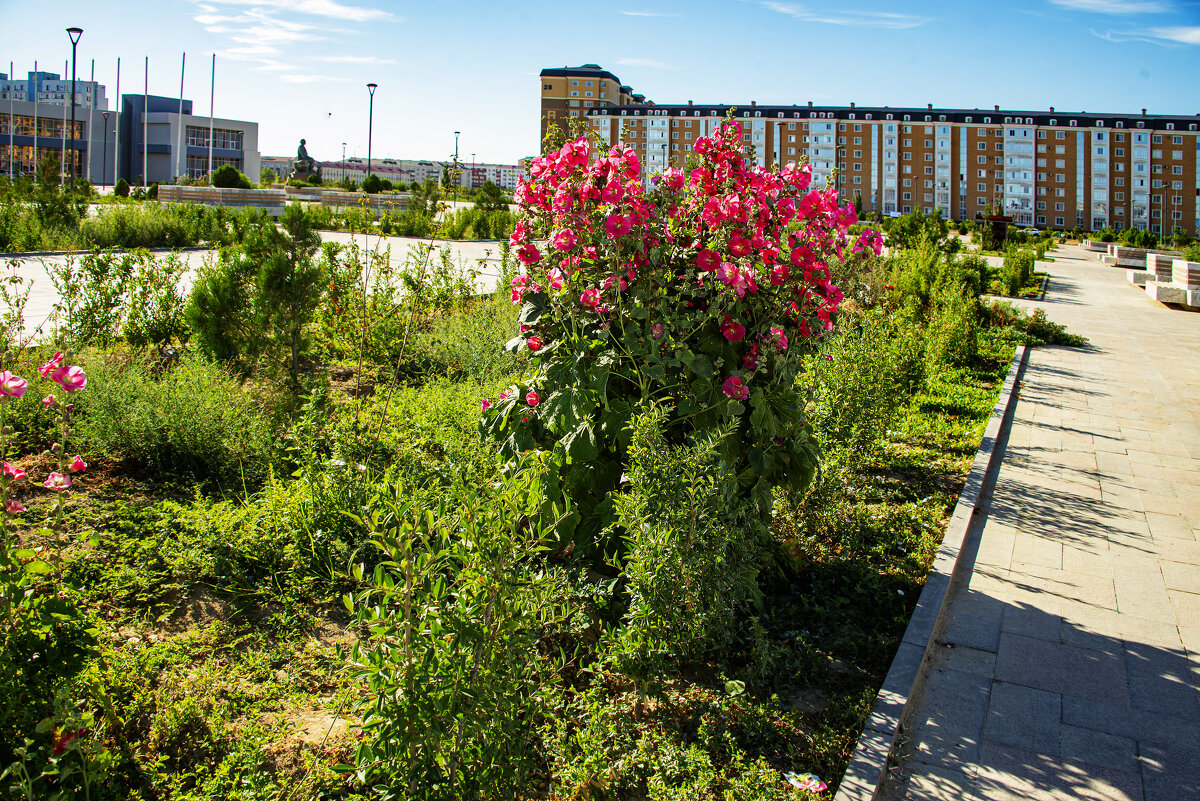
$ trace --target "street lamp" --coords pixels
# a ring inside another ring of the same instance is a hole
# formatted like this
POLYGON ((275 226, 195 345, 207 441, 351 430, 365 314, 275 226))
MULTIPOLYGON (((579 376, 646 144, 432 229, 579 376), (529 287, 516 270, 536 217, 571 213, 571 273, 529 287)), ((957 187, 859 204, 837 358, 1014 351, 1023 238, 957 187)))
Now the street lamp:
MULTIPOLYGON (((71 95, 71 137, 74 142, 75 139, 75 103, 76 81, 76 56, 77 44, 83 32, 82 28, 76 27, 71 27, 66 29, 72 44, 72 72, 71 95)), ((71 172, 70 185, 73 192, 74 186, 74 172, 71 172)), ((72 150, 73 155, 72 162, 78 153, 73 145, 72 150)))
POLYGON ((476 154, 472 152, 472 164, 471 183, 470 187, 473 193, 475 187, 475 160, 476 154))
POLYGON ((112 112, 105 110, 102 114, 104 121, 104 141, 102 157, 102 162, 101 185, 106 185, 107 175, 107 128, 109 117, 112 112))
POLYGON ((373 96, 377 87, 377 83, 368 83, 367 86, 370 94, 369 117, 368 142, 368 157, 367 176, 369 177, 371 173, 371 147, 372 135, 373 113, 373 96))
POLYGON ((345 181, 346 179, 345 164, 345 160, 346 142, 343 142, 342 145, 343 152, 342 153, 341 166, 342 180, 345 181))
POLYGON ((453 201, 456 209, 457 197, 457 190, 459 182, 458 169, 459 139, 460 131, 454 131, 455 141, 454 162, 454 168, 452 174, 452 178, 454 182, 453 187, 453 201))

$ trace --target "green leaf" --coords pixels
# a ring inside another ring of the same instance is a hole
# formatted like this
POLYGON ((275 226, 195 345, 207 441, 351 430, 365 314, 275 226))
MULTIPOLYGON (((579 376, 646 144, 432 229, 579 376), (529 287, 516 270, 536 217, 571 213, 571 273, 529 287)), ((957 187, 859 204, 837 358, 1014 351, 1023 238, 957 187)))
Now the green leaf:
POLYGON ((714 367, 712 362, 708 356, 702 355, 696 355, 691 364, 690 368, 694 374, 701 378, 710 379, 714 376, 714 367))
POLYGON ((54 572, 53 567, 44 561, 38 560, 26 564, 25 567, 26 572, 37 574, 49 574, 54 572))
POLYGON ((751 467, 756 473, 761 474, 766 472, 772 465, 774 460, 771 454, 767 452, 760 446, 755 446, 750 451, 748 455, 748 460, 751 467))
POLYGON ((745 682, 738 680, 730 680, 725 682, 725 690, 728 695, 733 696, 738 696, 744 694, 746 690, 745 682))
POLYGON ((591 461, 597 458, 599 451, 594 431, 591 422, 585 422, 565 435, 562 440, 563 446, 572 462, 591 461))
POLYGON ((733 417, 740 417, 745 411, 745 406, 740 401, 730 399, 726 408, 726 415, 733 417))

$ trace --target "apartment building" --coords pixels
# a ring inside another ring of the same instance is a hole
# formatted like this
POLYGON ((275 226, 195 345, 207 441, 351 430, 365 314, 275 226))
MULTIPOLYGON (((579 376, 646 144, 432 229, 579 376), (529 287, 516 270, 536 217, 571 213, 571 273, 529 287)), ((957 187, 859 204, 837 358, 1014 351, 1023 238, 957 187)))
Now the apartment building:
POLYGON ((697 138, 710 135, 729 113, 742 125, 747 157, 764 166, 807 158, 818 186, 831 180, 847 200, 859 194, 866 209, 886 215, 939 210, 950 219, 969 219, 998 203, 1020 225, 1060 229, 1141 228, 1157 233, 1200 233, 1200 172, 1200 115, 1099 114, 1080 112, 957 109, 826 106, 731 105, 657 104, 634 94, 613 75, 592 64, 577 68, 542 70, 542 129, 577 117, 602 140, 632 145, 650 175, 684 163, 697 138), (579 96, 580 106, 569 104, 590 79, 598 92, 603 79, 606 98, 579 96))

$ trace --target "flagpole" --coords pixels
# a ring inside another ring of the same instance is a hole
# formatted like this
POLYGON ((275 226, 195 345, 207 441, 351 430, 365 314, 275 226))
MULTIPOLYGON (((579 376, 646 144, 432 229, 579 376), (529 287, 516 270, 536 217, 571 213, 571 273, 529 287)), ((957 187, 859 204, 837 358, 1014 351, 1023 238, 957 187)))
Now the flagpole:
POLYGON ((181 68, 181 76, 178 115, 177 124, 179 128, 179 137, 178 135, 179 146, 176 155, 176 166, 175 170, 177 182, 184 173, 180 168, 180 162, 182 158, 186 163, 186 157, 183 150, 184 146, 183 93, 184 95, 184 82, 186 63, 186 52, 182 53, 181 68))

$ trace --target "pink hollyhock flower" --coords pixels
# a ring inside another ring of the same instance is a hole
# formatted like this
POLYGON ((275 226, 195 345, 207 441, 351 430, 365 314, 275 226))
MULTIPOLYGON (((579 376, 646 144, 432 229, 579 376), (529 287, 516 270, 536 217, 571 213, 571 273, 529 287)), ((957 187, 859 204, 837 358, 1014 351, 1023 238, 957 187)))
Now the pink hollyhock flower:
POLYGON ((783 353, 787 348, 788 344, 788 340, 782 328, 776 327, 770 327, 770 339, 774 344, 778 352, 783 353))
POLYGON ((720 256, 717 252, 710 249, 703 249, 697 254, 696 261, 696 268, 704 272, 710 272, 716 270, 721 264, 720 256))
POLYGON ((5 508, 9 514, 15 514, 26 511, 26 508, 19 501, 13 500, 9 500, 5 502, 5 508))
POLYGON ((731 286, 736 283, 740 274, 736 265, 728 262, 722 262, 716 270, 716 278, 726 284, 731 286))
POLYGON ((5 369, 0 375, 0 395, 8 396, 18 398, 23 396, 27 387, 27 380, 19 377, 5 369))
POLYGON ((742 379, 737 376, 730 376, 723 382, 722 389, 727 396, 734 399, 743 400, 748 397, 748 387, 742 383, 742 379))
POLYGON ((83 388, 86 384, 86 376, 83 369, 78 366, 60 367, 55 370, 50 379, 61 385, 64 391, 71 392, 83 388))
POLYGON ((25 470, 21 468, 4 461, 2 471, 3 475, 12 480, 22 480, 26 478, 27 474, 25 470))
POLYGON ((770 284, 777 286, 783 285, 787 280, 790 274, 789 270, 786 264, 777 264, 772 269, 770 275, 770 284))
POLYGON ((757 369, 759 364, 759 347, 757 343, 753 343, 748 353, 743 358, 743 365, 746 370, 753 371, 757 369))
POLYGON ((69 488, 73 482, 69 475, 56 472, 51 472, 48 478, 42 485, 50 490, 60 491, 69 488))
POLYGON ((629 232, 632 224, 626 215, 616 214, 608 216, 605 221, 605 229, 609 236, 614 237, 618 237, 623 236, 629 232))
POLYGON ((81 456, 77 454, 73 458, 69 464, 68 469, 73 472, 82 472, 86 470, 87 464, 82 460, 81 456))
POLYGON ((532 389, 526 396, 526 401, 530 407, 536 407, 540 402, 541 398, 538 392, 532 389))
POLYGON ((499 395, 499 399, 503 400, 507 398, 508 396, 508 392, 501 392, 499 395))
POLYGON ((81 729, 77 731, 63 734, 56 744, 53 749, 53 754, 57 756, 63 754, 69 746, 72 741, 83 736, 87 730, 81 729))
POLYGON ((56 401, 56 395, 50 394, 41 399, 43 404, 48 407, 55 405, 56 401))
POLYGON ((491 401, 484 399, 481 404, 481 411, 486 412, 492 405, 491 401))
POLYGON ((551 239, 552 246, 558 250, 563 251, 571 250, 577 244, 577 237, 571 229, 567 228, 559 231, 554 234, 551 239))
POLYGON ((58 351, 55 356, 40 367, 38 371, 44 378, 48 378, 61 364, 64 358, 64 354, 58 351))
POLYGON ((536 246, 531 243, 527 243, 519 249, 517 254, 518 260, 527 265, 534 264, 542 260, 543 256, 536 246))
POLYGON ((652 338, 656 340, 661 339, 664 333, 664 328, 662 324, 654 324, 651 329, 652 338))
POLYGON ((728 341, 734 342, 741 341, 745 336, 746 329, 744 325, 736 322, 732 322, 729 315, 726 315, 722 325, 722 330, 723 334, 728 341))
POLYGON ((527 339, 527 345, 530 351, 538 351, 542 346, 542 340, 536 336, 532 336, 527 339))
POLYGON ((592 288, 584 291, 579 298, 582 305, 594 308, 599 304, 601 296, 600 291, 597 289, 592 288))
POLYGON ((614 275, 610 275, 605 281, 603 285, 603 290, 610 290, 615 285, 619 290, 624 291, 627 287, 627 283, 624 277, 614 275))
POLYGON ((557 290, 562 288, 565 279, 565 275, 561 269, 555 267, 550 269, 547 273, 550 288, 557 290))
POLYGON ((663 181, 670 189, 681 189, 684 185, 685 180, 683 171, 678 168, 670 168, 662 174, 663 181))
POLYGON ((751 249, 751 242, 737 232, 731 236, 729 245, 731 253, 735 256, 740 257, 748 255, 751 249))
POLYGON ((623 186, 618 178, 612 177, 606 184, 602 191, 601 197, 603 202, 607 204, 613 204, 621 202, 625 195, 625 191, 623 186))

